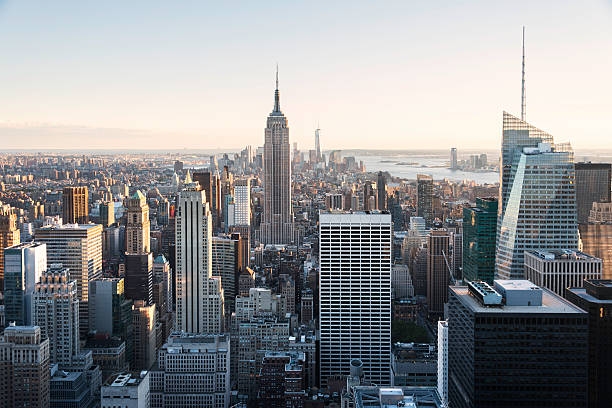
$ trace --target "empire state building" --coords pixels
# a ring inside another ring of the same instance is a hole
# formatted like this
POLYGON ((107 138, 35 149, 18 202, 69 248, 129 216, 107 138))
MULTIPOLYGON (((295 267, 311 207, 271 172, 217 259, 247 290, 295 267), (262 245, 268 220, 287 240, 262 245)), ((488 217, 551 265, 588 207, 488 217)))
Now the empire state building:
POLYGON ((291 168, 289 134, 287 119, 281 111, 278 84, 278 69, 276 75, 275 107, 268 117, 265 132, 264 155, 264 209, 260 232, 261 241, 265 244, 298 244, 298 236, 295 231, 291 199, 291 168))

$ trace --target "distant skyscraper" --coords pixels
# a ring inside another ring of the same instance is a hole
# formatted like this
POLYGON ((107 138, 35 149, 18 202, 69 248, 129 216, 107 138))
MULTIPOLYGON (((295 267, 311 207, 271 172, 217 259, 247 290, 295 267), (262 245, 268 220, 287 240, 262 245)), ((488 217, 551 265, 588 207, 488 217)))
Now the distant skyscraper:
POLYGON ((134 363, 132 367, 137 370, 148 370, 154 363, 156 355, 157 322, 156 315, 156 304, 151 304, 147 305, 144 301, 138 300, 134 302, 132 315, 133 321, 134 357, 134 363))
POLYGON ((482 282, 470 283, 466 286, 451 286, 449 290, 448 319, 448 381, 449 405, 454 408, 571 406, 587 408, 588 324, 586 312, 548 290, 539 288, 528 281, 522 280, 501 281, 496 280, 494 288, 482 282))
POLYGON ((65 366, 71 366, 73 362, 73 357, 80 353, 79 334, 79 311, 76 282, 69 279, 69 271, 59 264, 55 264, 42 274, 39 283, 36 283, 33 298, 33 324, 40 327, 43 339, 49 339, 50 355, 50 360, 52 364, 56 363, 65 366))
POLYGON ((240 272, 239 268, 240 262, 240 241, 229 238, 219 237, 212 237, 212 274, 221 278, 222 287, 223 289, 225 314, 231 314, 234 310, 234 304, 236 293, 236 287, 240 272))
POLYGON ((88 211, 89 211, 88 204, 88 188, 84 186, 82 187, 64 187, 62 195, 62 216, 64 224, 85 224, 89 222, 88 211))
POLYGON ((128 254, 141 254, 150 252, 150 232, 149 207, 146 202, 146 196, 138 189, 132 196, 126 199, 126 250, 128 254))
POLYGON ((495 259, 496 239, 497 217, 497 209, 498 203, 497 198, 476 198, 476 207, 463 207, 463 279, 472 281, 475 280, 484 280, 492 285, 495 273, 495 259))
POLYGON ((322 387, 326 387, 330 376, 349 374, 349 364, 352 359, 358 358, 363 361, 363 369, 366 379, 379 385, 390 385, 391 343, 391 279, 392 223, 390 214, 367 214, 362 213, 320 213, 320 270, 319 313, 321 337, 320 344, 320 378, 322 387))
POLYGON ((321 161, 321 157, 320 140, 320 130, 317 126, 317 128, 315 131, 315 145, 316 155, 317 161, 321 161))
POLYGON ((375 205, 372 205, 372 202, 376 203, 376 196, 374 195, 374 191, 371 182, 367 181, 364 185, 363 196, 363 209, 364 211, 368 211, 376 209, 375 205))
POLYGON ((79 299, 79 312, 81 336, 86 337, 89 325, 88 320, 88 304, 89 282, 100 277, 102 273, 102 226, 93 224, 79 225, 70 224, 61 226, 51 225, 37 229, 35 235, 36 241, 47 244, 47 264, 61 264, 69 270, 70 280, 77 282, 77 292, 79 299))
POLYGON ((612 280, 586 280, 583 288, 568 288, 566 292, 566 298, 581 309, 587 311, 589 320, 588 339, 589 355, 588 359, 589 373, 589 407, 598 408, 608 408, 610 403, 610 385, 612 381, 612 339, 610 335, 612 331, 612 280))
POLYGON ((442 316, 444 312, 444 305, 447 301, 448 295, 448 286, 450 282, 450 274, 449 270, 451 263, 451 259, 449 250, 450 242, 450 233, 446 230, 432 230, 428 236, 427 255, 427 302, 430 315, 437 315, 442 316))
POLYGON ((433 212, 433 178, 429 175, 417 174, 417 216, 422 217, 425 221, 427 226, 431 225, 434 219, 433 212))
POLYGON ((497 249, 496 256, 496 275, 501 278, 514 279, 523 277, 523 256, 525 251, 530 250, 569 249, 578 250, 578 232, 576 218, 575 172, 571 147, 561 145, 553 146, 549 143, 541 143, 537 146, 525 148, 514 153, 508 194, 502 194, 502 201, 506 195, 505 210, 498 219, 497 249))
POLYGON ((100 217, 100 222, 104 227, 108 227, 115 223, 114 204, 113 200, 106 202, 100 203, 99 208, 100 217))
POLYGON ((268 117, 265 132, 264 155, 264 203, 263 220, 261 224, 261 241, 265 244, 280 244, 297 243, 294 225, 291 196, 291 171, 289 133, 289 129, 287 125, 287 120, 280 109, 280 105, 278 85, 278 70, 277 75, 274 109, 268 117))
POLYGON ((241 225, 246 226, 250 225, 251 215, 250 183, 250 179, 241 179, 236 182, 234 186, 234 225, 241 225))
POLYGON ((39 282, 41 276, 47 268, 47 247, 43 244, 29 242, 20 244, 4 249, 5 261, 5 285, 4 292, 5 320, 7 324, 13 322, 19 326, 32 324, 32 295, 35 289, 35 285, 39 282))
POLYGON ((131 300, 143 300, 149 304, 153 302, 153 258, 152 253, 127 253, 125 256, 125 296, 131 300))
POLYGON ((212 276, 212 219, 208 204, 205 198, 205 193, 193 184, 180 191, 176 216, 176 329, 192 333, 220 333, 222 329, 223 306, 221 278, 212 276))
POLYGON ((386 178, 383 172, 379 170, 377 178, 377 199, 378 209, 382 211, 387 210, 387 199, 386 182, 386 178))
POLYGON ((4 286, 4 249, 6 248, 20 243, 20 232, 17 226, 17 215, 14 209, 0 207, 0 290, 3 290, 4 286))
POLYGON ((579 225, 588 223, 588 219, 593 203, 607 202, 611 202, 611 190, 612 164, 608 163, 587 163, 575 163, 575 177, 577 213, 579 225))
POLYGON ((455 170, 458 168, 457 159, 457 148, 451 148, 450 155, 450 168, 451 170, 455 170))

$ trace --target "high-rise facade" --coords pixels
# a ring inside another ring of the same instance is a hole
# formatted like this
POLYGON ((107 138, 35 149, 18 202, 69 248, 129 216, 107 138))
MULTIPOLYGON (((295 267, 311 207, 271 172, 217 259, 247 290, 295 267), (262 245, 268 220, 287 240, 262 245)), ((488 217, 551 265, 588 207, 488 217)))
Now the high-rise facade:
POLYGON ((437 363, 437 389, 444 406, 448 406, 448 322, 440 320, 437 325, 438 354, 437 363))
POLYGON ((8 208, 0 207, 0 290, 3 290, 4 286, 4 249, 6 248, 20 243, 20 231, 17 227, 17 215, 14 209, 8 208))
POLYGON ((150 252, 150 232, 149 207, 146 202, 146 196, 138 189, 135 194, 125 200, 126 204, 126 252, 129 254, 140 254, 150 252))
POLYGON ((442 229, 440 230, 432 230, 428 236, 427 253, 427 301, 429 314, 441 316, 444 312, 444 305, 447 301, 448 297, 448 286, 450 282, 450 271, 451 259, 449 250, 450 246, 450 233, 446 230, 442 229))
POLYGON ((344 213, 321 213, 319 217, 320 225, 319 251, 320 255, 319 300, 320 338, 320 379, 322 388, 327 386, 329 377, 336 375, 348 375, 350 361, 355 358, 361 358, 366 379, 380 385, 390 385, 391 357, 390 343, 391 327, 392 223, 390 214, 344 213))
POLYGON ((496 263, 496 276, 505 279, 523 278, 523 255, 526 250, 578 249, 578 232, 576 218, 576 198, 573 153, 569 145, 553 145, 551 136, 504 112, 504 136, 502 144, 501 188, 500 192, 501 210, 498 217, 496 263))
POLYGON ((58 264, 53 264, 42 275, 39 283, 36 283, 33 298, 33 324, 40 327, 43 339, 49 339, 50 360, 52 364, 58 363, 62 366, 72 366, 73 357, 80 353, 79 334, 79 311, 76 282, 70 280, 69 271, 58 264))
POLYGON ((483 282, 470 283, 466 286, 451 286, 449 290, 448 323, 448 379, 449 405, 454 408, 570 406, 575 407, 587 407, 588 328, 587 313, 547 289, 541 289, 526 280, 494 280, 494 288, 483 282))
POLYGON ((264 155, 264 199, 263 220, 260 227, 260 239, 265 244, 282 244, 297 243, 295 231, 291 198, 291 170, 289 132, 287 120, 280 108, 278 84, 278 72, 277 75, 277 84, 275 92, 275 102, 273 111, 268 117, 265 132, 264 155))
POLYGON ((476 198, 476 207, 463 207, 463 279, 472 281, 475 280, 482 280, 492 284, 495 272, 495 260, 497 217, 497 212, 498 202, 497 198, 476 198))
POLYGON ((611 190, 612 164, 608 163, 588 163, 575 163, 575 180, 577 212, 577 220, 579 224, 587 224, 593 202, 611 202, 611 190))
POLYGON ((112 201, 106 201, 108 202, 103 202, 99 204, 99 218, 100 222, 104 227, 108 227, 115 223, 114 202, 112 201))
POLYGON ((127 253, 125 256, 125 295, 128 299, 135 300, 143 300, 150 304, 153 302, 153 257, 151 252, 146 253, 127 253))
POLYGON ((225 313, 229 315, 235 310, 234 306, 236 294, 236 288, 240 272, 240 241, 227 237, 212 237, 212 275, 221 278, 224 298, 224 305, 225 313))
POLYGON ((425 221, 427 226, 431 226, 434 218, 433 211, 433 178, 429 175, 417 174, 417 216, 422 217, 425 221))
POLYGON ((320 130, 318 127, 315 131, 315 148, 317 161, 321 161, 322 156, 321 158, 320 138, 320 130))
POLYGON ((589 407, 598 408, 607 408, 610 403, 610 384, 612 384, 612 346, 612 301, 612 280, 586 280, 583 288, 568 288, 565 295, 568 300, 588 313, 588 344, 589 354, 588 358, 589 376, 588 394, 589 402, 589 407))
POLYGON ((457 156, 457 148, 451 148, 450 153, 450 168, 451 170, 455 170, 458 169, 457 156))
POLYGON ((156 354, 157 327, 156 310, 155 304, 151 304, 147 305, 145 301, 141 300, 134 301, 132 314, 134 350, 134 356, 132 368, 139 370, 148 370, 153 364, 155 360, 156 354))
POLYGON ((383 211, 387 210, 387 200, 386 179, 385 174, 379 170, 377 178, 377 199, 378 209, 383 211))
POLYGON ((88 195, 88 188, 84 186, 82 187, 64 187, 62 194, 62 219, 64 224, 87 224, 89 220, 88 214, 89 210, 88 195))
POLYGON ((243 179, 236 181, 234 187, 234 225, 250 226, 251 222, 251 210, 250 187, 250 179, 243 179))
POLYGON ((4 334, 0 341, 0 391, 0 405, 7 408, 28 407, 34 407, 38 408, 49 407, 50 397, 50 378, 49 339, 43 339, 40 328, 36 326, 10 326, 4 329, 4 334))
POLYGON ((47 264, 60 264, 69 269, 70 281, 76 281, 79 301, 79 312, 81 337, 85 337, 89 326, 88 319, 88 306, 89 282, 102 276, 102 225, 88 224, 80 225, 70 224, 61 226, 51 225, 37 229, 35 236, 37 242, 45 243, 47 247, 47 264))
POLYGON ((176 328, 191 333, 220 333, 222 329, 223 305, 223 292, 221 282, 221 278, 212 276, 212 219, 208 204, 205 198, 205 193, 193 183, 180 192, 176 214, 176 328))

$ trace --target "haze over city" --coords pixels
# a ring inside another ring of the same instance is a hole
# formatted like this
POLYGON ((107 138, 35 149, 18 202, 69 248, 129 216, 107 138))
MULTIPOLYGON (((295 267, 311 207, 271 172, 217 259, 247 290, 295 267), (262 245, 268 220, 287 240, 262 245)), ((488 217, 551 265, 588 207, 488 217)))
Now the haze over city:
POLYGON ((310 147, 314 130, 319 123, 325 137, 324 148, 446 149, 461 140, 461 148, 498 149, 501 138, 501 110, 520 114, 521 26, 526 25, 527 83, 527 120, 556 135, 558 140, 571 141, 576 149, 604 147, 612 134, 612 125, 609 120, 612 62, 609 40, 612 36, 612 3, 606 1, 426 2, 395 1, 374 5, 370 2, 310 2, 299 4, 280 2, 164 2, 0 1, 0 49, 3 61, 0 65, 0 139, 6 149, 126 149, 144 146, 154 149, 234 149, 261 142, 262 119, 272 109, 269 89, 274 86, 274 64, 279 63, 283 110, 289 117, 292 141, 310 147))

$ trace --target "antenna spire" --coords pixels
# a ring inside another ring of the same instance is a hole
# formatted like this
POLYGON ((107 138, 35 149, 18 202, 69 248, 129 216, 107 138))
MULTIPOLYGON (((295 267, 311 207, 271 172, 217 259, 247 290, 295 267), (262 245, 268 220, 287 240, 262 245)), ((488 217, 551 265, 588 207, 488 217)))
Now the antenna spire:
POLYGON ((280 112, 280 104, 279 89, 278 70, 278 62, 276 65, 276 80, 275 99, 274 112, 280 112))
POLYGON ((521 100, 521 120, 526 121, 526 106, 525 83, 525 26, 523 26, 522 37, 522 77, 521 100))

